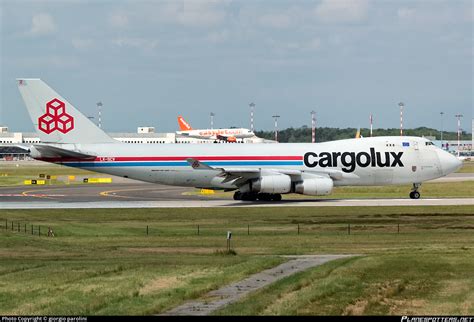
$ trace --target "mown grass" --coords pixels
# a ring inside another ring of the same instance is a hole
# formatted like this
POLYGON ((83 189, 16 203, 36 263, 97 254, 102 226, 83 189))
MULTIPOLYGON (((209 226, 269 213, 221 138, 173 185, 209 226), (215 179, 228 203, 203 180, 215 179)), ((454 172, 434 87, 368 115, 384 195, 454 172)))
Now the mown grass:
POLYGON ((474 174, 474 161, 465 161, 464 160, 463 165, 457 172, 458 173, 470 173, 474 174))
POLYGON ((408 312, 421 313, 437 308, 439 313, 473 314, 472 299, 474 287, 469 272, 474 271, 474 206, 446 207, 329 207, 307 208, 247 208, 243 211, 235 208, 175 209, 155 209, 29 210, 3 210, 0 216, 0 228, 8 219, 7 228, 0 231, 0 314, 137 314, 153 314, 163 312, 188 300, 199 298, 209 291, 285 261, 277 255, 308 254, 362 254, 356 258, 339 260, 288 278, 219 313, 225 314, 379 314, 408 312), (31 236, 31 224, 41 225, 43 234, 49 225, 54 230, 55 238, 31 236), (233 232, 232 247, 237 255, 219 256, 226 248, 226 233, 229 229, 233 232), (27 224, 27 233, 11 232, 10 221, 19 222, 22 229, 27 224), (455 289, 458 284, 463 292, 455 289))
POLYGON ((403 254, 373 255, 341 260, 329 263, 320 268, 310 270, 287 278, 253 294, 243 300, 214 313, 220 315, 364 315, 471 315, 474 311, 474 282, 472 275, 474 260, 467 251, 464 256, 450 252, 436 253, 416 253, 414 254, 403 254))

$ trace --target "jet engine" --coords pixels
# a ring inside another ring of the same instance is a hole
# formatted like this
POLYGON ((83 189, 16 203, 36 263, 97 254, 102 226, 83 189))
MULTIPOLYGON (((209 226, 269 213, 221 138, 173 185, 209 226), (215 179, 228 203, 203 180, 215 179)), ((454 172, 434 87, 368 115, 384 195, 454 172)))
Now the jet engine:
POLYGON ((307 195, 328 195, 332 192, 333 186, 333 180, 329 178, 320 177, 314 178, 306 179, 302 181, 295 183, 295 193, 307 195))
POLYGON ((274 194, 289 193, 291 190, 291 178, 287 175, 269 175, 267 176, 263 176, 251 182, 250 189, 252 192, 267 193, 274 194))

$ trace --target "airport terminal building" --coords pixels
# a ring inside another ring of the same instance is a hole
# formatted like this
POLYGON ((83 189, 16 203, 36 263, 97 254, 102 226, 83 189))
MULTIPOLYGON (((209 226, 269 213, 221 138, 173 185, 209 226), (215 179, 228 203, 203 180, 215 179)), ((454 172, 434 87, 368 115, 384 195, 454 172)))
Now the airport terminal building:
MULTIPOLYGON (((155 129, 152 127, 138 127, 137 132, 135 133, 108 133, 109 136, 124 143, 139 144, 178 144, 191 143, 198 144, 221 143, 225 144, 230 142, 208 140, 210 139, 199 139, 177 134, 173 132, 169 133, 155 133, 155 129)), ((36 133, 9 132, 7 127, 0 127, 0 144, 17 144, 40 143, 40 139, 36 133)), ((250 138, 238 139, 236 143, 276 143, 276 141, 264 139, 255 136, 250 138)))
MULTIPOLYGON (((137 133, 107 133, 113 138, 121 142, 131 144, 212 144, 216 143, 223 144, 232 144, 229 142, 192 138, 174 133, 155 133, 154 127, 138 127, 137 133)), ((21 160, 28 159, 28 155, 23 149, 14 146, 17 144, 31 144, 40 143, 40 139, 36 133, 22 132, 9 132, 7 127, 0 127, 0 160, 21 160)), ((260 138, 255 136, 250 138, 238 139, 236 143, 244 143, 248 144, 255 143, 276 143, 276 141, 260 138)))

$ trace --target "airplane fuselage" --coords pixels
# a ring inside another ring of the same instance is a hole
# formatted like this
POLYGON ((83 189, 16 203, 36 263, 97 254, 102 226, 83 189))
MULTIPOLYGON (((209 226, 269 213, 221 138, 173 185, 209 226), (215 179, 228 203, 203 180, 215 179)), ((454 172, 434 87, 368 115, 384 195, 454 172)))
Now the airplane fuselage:
MULTIPOLYGON (((281 201, 281 194, 294 193, 317 196, 330 194, 334 186, 355 185, 373 185, 414 184, 409 198, 418 199, 420 195, 418 188, 422 182, 440 177, 456 171, 462 163, 455 157, 440 149, 424 138, 410 137, 380 137, 342 140, 315 144, 132 144, 120 143, 110 137, 81 113, 70 103, 40 79, 22 78, 18 80, 18 88, 41 140, 45 144, 33 144, 30 148, 30 155, 37 159, 148 182, 182 186, 235 190, 234 199, 247 201, 260 200, 281 201)), ((179 116, 178 124, 189 136, 208 137, 235 143, 237 137, 253 136, 252 131, 244 129, 194 130, 179 116)))
POLYGON ((415 137, 373 137, 375 138, 351 139, 313 144, 267 144, 223 145, 175 144, 159 145, 110 143, 102 144, 78 144, 72 145, 62 144, 61 148, 98 156, 92 160, 71 160, 65 161, 45 160, 65 165, 143 181, 170 185, 224 189, 233 189, 238 188, 233 181, 226 182, 217 169, 221 168, 258 169, 269 172, 278 172, 294 170, 305 174, 326 175, 332 179, 335 186, 357 185, 383 185, 419 183, 446 175, 459 167, 459 162, 452 161, 455 157, 436 147, 428 140, 415 137), (188 162, 189 158, 198 160, 215 169, 201 170, 194 170, 188 162))

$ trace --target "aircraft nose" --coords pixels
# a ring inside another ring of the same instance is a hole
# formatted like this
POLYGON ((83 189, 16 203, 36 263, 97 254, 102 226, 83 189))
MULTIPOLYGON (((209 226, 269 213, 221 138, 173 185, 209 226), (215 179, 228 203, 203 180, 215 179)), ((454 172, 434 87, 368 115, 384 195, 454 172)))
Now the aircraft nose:
POLYGON ((443 175, 447 175, 458 170, 462 165, 462 161, 460 160, 455 156, 447 152, 442 150, 437 151, 443 175))

